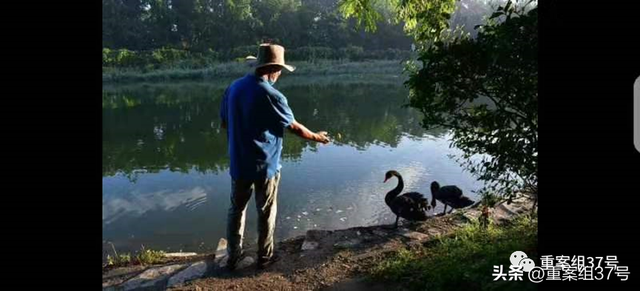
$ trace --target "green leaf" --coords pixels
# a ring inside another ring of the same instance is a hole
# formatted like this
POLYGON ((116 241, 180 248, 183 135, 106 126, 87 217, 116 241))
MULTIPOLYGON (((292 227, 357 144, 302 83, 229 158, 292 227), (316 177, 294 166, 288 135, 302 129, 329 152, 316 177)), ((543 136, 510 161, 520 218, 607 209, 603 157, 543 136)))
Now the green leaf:
POLYGON ((504 13, 502 12, 494 12, 490 17, 489 19, 493 19, 502 15, 504 15, 504 13))

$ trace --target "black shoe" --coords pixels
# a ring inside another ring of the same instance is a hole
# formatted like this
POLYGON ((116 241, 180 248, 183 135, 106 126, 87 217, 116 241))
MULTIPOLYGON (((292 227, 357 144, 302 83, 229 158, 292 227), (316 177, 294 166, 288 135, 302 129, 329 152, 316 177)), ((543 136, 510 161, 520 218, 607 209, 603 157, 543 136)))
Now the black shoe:
POLYGON ((244 252, 238 256, 234 258, 230 257, 228 257, 226 266, 225 267, 226 270, 229 271, 233 271, 236 269, 238 262, 242 261, 245 257, 246 256, 244 252))
POLYGON ((257 265, 257 269, 262 270, 276 262, 280 260, 280 257, 277 255, 275 254, 270 257, 272 258, 265 259, 263 258, 259 258, 258 261, 257 265))

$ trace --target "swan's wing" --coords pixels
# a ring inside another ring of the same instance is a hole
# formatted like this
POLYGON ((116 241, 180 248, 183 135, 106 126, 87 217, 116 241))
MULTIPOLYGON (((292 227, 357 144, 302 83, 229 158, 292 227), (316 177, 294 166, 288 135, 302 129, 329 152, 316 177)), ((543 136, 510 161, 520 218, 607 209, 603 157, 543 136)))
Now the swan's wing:
POLYGON ((417 205, 419 205, 419 207, 424 208, 426 211, 428 204, 428 200, 423 194, 416 192, 411 192, 401 195, 404 196, 408 197, 417 205))
POLYGON ((426 208, 422 205, 426 205, 426 202, 422 202, 412 199, 411 196, 402 195, 397 197, 391 202, 390 206, 397 215, 406 219, 415 220, 422 220, 426 219, 426 208))
POLYGON ((418 201, 422 200, 426 200, 426 199, 423 194, 416 192, 409 192, 404 194, 401 196, 405 196, 409 197, 414 200, 418 201))
POLYGON ((468 197, 466 196, 462 196, 452 202, 453 206, 457 208, 463 208, 471 205, 475 203, 475 202, 468 197))
POLYGON ((449 186, 445 186, 440 188, 439 193, 440 191, 441 196, 448 197, 459 197, 463 196, 463 191, 459 188, 456 186, 451 185, 449 186))

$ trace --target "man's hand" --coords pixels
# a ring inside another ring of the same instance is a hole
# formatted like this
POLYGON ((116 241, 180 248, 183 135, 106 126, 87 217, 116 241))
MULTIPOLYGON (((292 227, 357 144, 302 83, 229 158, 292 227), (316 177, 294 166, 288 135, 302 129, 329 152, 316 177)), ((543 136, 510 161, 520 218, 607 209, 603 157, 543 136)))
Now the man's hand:
POLYGON ((330 142, 330 140, 326 131, 322 131, 315 133, 317 143, 318 142, 322 142, 320 143, 326 144, 330 142))
POLYGON ((329 133, 322 131, 315 133, 309 130, 303 125, 297 122, 298 121, 293 121, 291 125, 289 126, 289 130, 296 135, 302 138, 309 140, 326 144, 330 142, 330 140, 327 135, 329 133))

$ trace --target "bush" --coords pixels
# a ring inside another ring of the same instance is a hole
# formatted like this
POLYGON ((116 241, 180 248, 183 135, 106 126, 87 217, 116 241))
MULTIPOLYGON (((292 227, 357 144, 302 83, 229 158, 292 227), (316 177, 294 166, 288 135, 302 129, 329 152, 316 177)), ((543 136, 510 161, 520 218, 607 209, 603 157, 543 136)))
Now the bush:
POLYGON ((104 48, 102 53, 103 55, 103 66, 112 67, 143 67, 148 61, 140 53, 126 49, 121 49, 113 50, 108 48, 104 48))
POLYGON ((149 51, 133 51, 125 49, 115 49, 103 48, 102 55, 102 59, 103 67, 134 68, 141 69, 147 71, 154 69, 173 68, 200 68, 208 66, 217 61, 219 57, 219 53, 210 49, 201 53, 195 53, 184 50, 169 48, 162 48, 149 51))
POLYGON ((427 129, 437 127, 447 127, 452 129, 452 145, 462 150, 458 160, 469 172, 485 183, 484 191, 490 191, 506 198, 512 198, 520 191, 537 196, 538 166, 538 22, 537 7, 526 12, 525 7, 515 8, 509 0, 505 7, 499 7, 494 16, 506 15, 506 19, 501 22, 489 19, 474 39, 464 35, 454 35, 445 41, 438 41, 428 48, 419 51, 421 63, 411 70, 407 84, 410 89, 409 106, 423 113, 422 125, 427 129))
POLYGON ((102 63, 103 67, 108 67, 113 66, 112 50, 108 48, 103 48, 102 53, 102 63))
POLYGON ((162 262, 162 260, 164 257, 165 253, 162 251, 156 251, 147 249, 143 249, 136 257, 137 260, 140 264, 145 265, 150 265, 156 263, 162 262))
POLYGON ((258 49, 256 45, 247 45, 249 46, 244 46, 238 47, 228 50, 224 53, 223 54, 223 59, 226 60, 232 60, 238 58, 243 58, 249 55, 257 56, 258 49))
POLYGON ((143 65, 145 63, 141 54, 131 51, 127 49, 122 49, 118 50, 115 57, 115 61, 117 65, 125 67, 137 67, 143 65))
POLYGON ((151 51, 151 55, 153 62, 157 64, 172 63, 185 59, 189 56, 187 51, 168 48, 161 48, 151 51))
POLYGON ((129 253, 125 253, 127 254, 115 255, 116 256, 112 257, 109 255, 107 255, 107 265, 110 266, 123 266, 127 265, 132 262, 131 261, 131 256, 129 253))
MULTIPOLYGON (((133 51, 126 49, 118 49, 102 48, 102 62, 104 68, 134 68, 146 72, 162 69, 200 69, 210 67, 218 61, 230 61, 243 62, 247 55, 257 55, 257 49, 255 45, 237 47, 223 52, 218 52, 211 49, 201 52, 195 52, 165 47, 148 51, 133 51)), ((320 60, 348 60, 352 61, 373 60, 394 60, 405 59, 410 56, 410 52, 396 49, 376 50, 366 51, 361 47, 353 46, 337 49, 326 47, 319 47, 305 46, 286 50, 286 59, 290 61, 305 61, 316 62, 320 60)))
POLYGON ((345 48, 340 48, 338 51, 341 56, 345 56, 350 60, 355 61, 364 59, 364 51, 362 47, 353 46, 349 46, 345 48))

